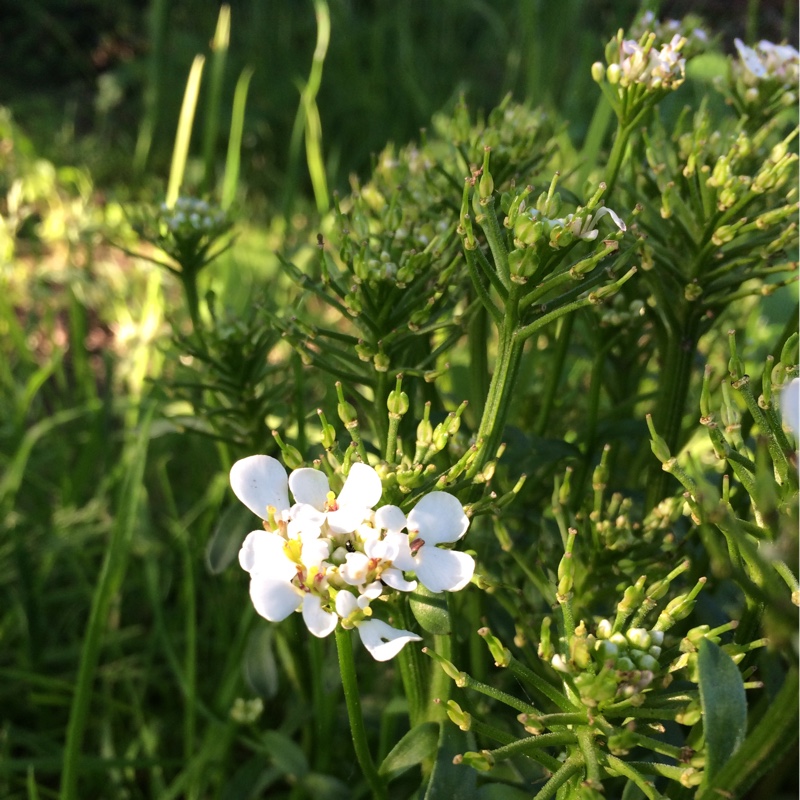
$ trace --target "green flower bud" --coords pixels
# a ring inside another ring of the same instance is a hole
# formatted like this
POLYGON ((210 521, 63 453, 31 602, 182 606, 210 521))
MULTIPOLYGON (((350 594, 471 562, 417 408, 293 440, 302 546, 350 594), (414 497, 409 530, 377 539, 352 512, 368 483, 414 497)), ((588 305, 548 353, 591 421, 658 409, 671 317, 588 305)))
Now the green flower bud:
POLYGON ((607 639, 611 635, 613 628, 611 621, 607 619, 601 619, 598 623, 596 629, 596 636, 601 639, 607 639))
POLYGON ((451 721, 459 727, 463 731, 469 731, 471 727, 471 715, 461 709, 459 705, 454 700, 448 700, 446 706, 447 714, 451 721))
POLYGON ((409 399, 407 394, 402 391, 394 390, 389 393, 387 401, 387 407, 391 415, 397 415, 398 418, 402 417, 409 410, 409 399))
POLYGON ((495 665, 499 667, 506 668, 511 660, 511 652, 503 646, 499 639, 493 635, 488 627, 484 627, 478 630, 478 634, 483 637, 489 649, 491 654, 495 661, 495 665))
POLYGON ((606 71, 603 63, 598 61, 593 63, 591 67, 591 72, 592 78, 595 82, 600 83, 605 79, 606 75, 606 71))
POLYGON ((377 372, 387 372, 390 367, 390 357, 383 351, 376 353, 373 359, 374 367, 377 372))
POLYGON ((651 638, 647 630, 643 628, 631 628, 626 633, 627 641, 634 647, 644 651, 648 649, 651 645, 651 638))
POLYGON ((482 174, 479 183, 479 193, 481 200, 488 200, 492 195, 494 191, 494 183, 489 168, 489 156, 491 148, 485 146, 482 170, 482 174))
POLYGON ((483 749, 480 753, 476 752, 467 752, 463 754, 459 763, 463 763, 471 767, 476 770, 485 772, 491 770, 495 764, 494 759, 490 751, 483 749))

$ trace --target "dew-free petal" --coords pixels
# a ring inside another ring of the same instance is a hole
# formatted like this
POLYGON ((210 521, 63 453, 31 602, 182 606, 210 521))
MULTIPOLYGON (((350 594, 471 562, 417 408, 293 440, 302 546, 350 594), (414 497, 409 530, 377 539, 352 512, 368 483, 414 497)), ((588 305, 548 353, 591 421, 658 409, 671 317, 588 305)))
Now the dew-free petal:
POLYGON ((408 515, 408 524, 409 530, 418 531, 420 537, 429 545, 455 542, 465 534, 469 526, 469 520, 464 512, 462 505, 456 497, 446 492, 434 492, 424 495, 408 515))
POLYGON ((375 470, 368 465, 358 462, 352 464, 344 485, 337 499, 339 506, 351 506, 370 509, 374 507, 380 499, 383 490, 380 478, 375 470))
POLYGON ((321 599, 318 595, 308 593, 302 598, 302 613, 304 621, 309 631, 315 636, 319 638, 323 638, 329 635, 335 628, 338 622, 338 618, 337 614, 327 611, 322 608, 321 599))
POLYGON ((237 498, 250 510, 262 519, 267 519, 267 508, 272 506, 279 512, 289 509, 288 480, 284 466, 274 458, 264 455, 253 455, 237 461, 230 470, 230 484, 237 498))
POLYGON ((367 620, 358 625, 358 632, 362 642, 376 661, 386 661, 396 656, 407 643, 413 641, 421 641, 421 637, 408 631, 395 629, 381 620, 367 620))
POLYGON ((375 527, 392 533, 399 532, 406 528, 407 522, 406 516, 399 507, 392 505, 386 505, 380 507, 375 511, 374 520, 375 527))
POLYGON ((250 588, 250 596, 257 613, 268 620, 274 622, 283 620, 300 607, 304 596, 302 591, 287 581, 279 581, 254 574, 251 579, 250 588))
POLYGON ((300 468, 292 471, 288 479, 288 484, 296 503, 311 505, 319 511, 324 510, 325 505, 330 488, 327 476, 322 471, 311 468, 300 468))
POLYGON ((468 554, 456 551, 440 549, 426 543, 419 551, 415 557, 416 565, 416 575, 419 581, 432 592, 451 591, 458 591, 464 588, 470 581, 474 573, 475 565, 474 559, 468 554))

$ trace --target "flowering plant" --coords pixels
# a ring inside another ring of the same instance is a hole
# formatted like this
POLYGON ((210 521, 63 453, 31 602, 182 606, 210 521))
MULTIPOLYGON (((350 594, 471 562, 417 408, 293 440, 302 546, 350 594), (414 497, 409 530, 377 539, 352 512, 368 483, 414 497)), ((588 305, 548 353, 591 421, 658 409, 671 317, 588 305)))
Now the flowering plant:
MULTIPOLYGON (((596 119, 617 120, 605 158, 605 130, 576 155, 548 116, 507 99, 484 119, 473 121, 464 103, 436 119, 424 144, 386 148, 368 181, 355 181, 317 226, 315 244, 279 255, 282 275, 292 281, 290 311, 265 303, 273 350, 256 350, 258 361, 289 365, 271 388, 269 409, 237 403, 230 372, 191 386, 217 399, 219 416, 247 419, 250 431, 275 426, 271 442, 231 437, 230 488, 261 525, 222 524, 210 551, 227 535, 248 578, 252 606, 278 641, 310 653, 314 702, 325 708, 323 640, 333 637, 356 757, 372 796, 386 798, 393 780, 409 796, 421 786, 429 797, 626 797, 710 797, 713 792, 742 791, 772 763, 764 754, 793 727, 791 712, 775 709, 763 726, 748 730, 748 695, 764 687, 754 676, 767 645, 791 647, 799 584, 784 555, 796 545, 797 498, 796 415, 797 336, 790 321, 774 333, 755 394, 733 331, 720 339, 720 320, 748 320, 761 300, 789 286, 797 240, 797 130, 775 91, 797 91, 797 54, 788 45, 742 45, 719 87, 731 104, 724 113, 708 102, 674 115, 665 100, 692 85, 692 59, 715 44, 698 22, 659 22, 644 14, 635 33, 618 32, 590 72, 603 94, 596 119), (396 663, 407 722, 395 745, 371 743, 361 698, 370 696, 361 679, 392 664, 362 666, 352 652, 353 630, 374 661, 396 663), (486 643, 499 675, 480 657, 475 637, 486 643), (335 401, 329 399, 318 376, 335 379, 335 401), (318 426, 309 421, 312 391, 318 426)), ((214 376, 217 352, 232 345, 212 324, 196 347, 214 376)), ((782 698, 797 692, 796 653, 780 662, 782 698)), ((183 237, 191 216, 166 222, 167 235, 183 237)))

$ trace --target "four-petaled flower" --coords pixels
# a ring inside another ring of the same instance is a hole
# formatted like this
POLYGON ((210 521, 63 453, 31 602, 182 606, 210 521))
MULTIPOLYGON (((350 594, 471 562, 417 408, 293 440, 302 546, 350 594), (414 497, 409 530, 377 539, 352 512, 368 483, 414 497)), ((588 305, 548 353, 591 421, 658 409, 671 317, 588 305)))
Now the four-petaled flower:
POLYGON ((383 506, 375 512, 375 525, 388 531, 390 536, 398 534, 405 527, 409 533, 407 539, 394 539, 399 550, 394 560, 395 566, 404 571, 414 571, 418 580, 427 588, 434 592, 462 590, 470 581, 475 569, 474 559, 466 553, 439 548, 435 545, 454 543, 463 537, 469 525, 469 521, 460 503, 454 496, 444 492, 432 492, 421 499, 406 517, 399 507, 393 506, 383 506))

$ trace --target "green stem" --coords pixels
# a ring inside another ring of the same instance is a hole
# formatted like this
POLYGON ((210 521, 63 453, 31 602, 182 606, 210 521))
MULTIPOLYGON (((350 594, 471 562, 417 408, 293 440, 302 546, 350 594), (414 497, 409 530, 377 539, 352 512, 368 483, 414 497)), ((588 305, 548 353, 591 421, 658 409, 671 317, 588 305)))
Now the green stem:
POLYGON ((607 184, 606 196, 610 196, 615 186, 624 157, 628 142, 630 138, 631 131, 630 127, 624 127, 618 124, 607 166, 607 171, 606 186, 607 184))
MULTIPOLYGON (((420 656, 420 651, 416 648, 407 646, 402 649, 396 658, 399 668, 405 694, 408 704, 410 725, 412 728, 423 721, 422 716, 425 710, 423 706, 424 687, 422 662, 420 656)), ((406 599, 402 598, 400 602, 395 604, 401 627, 408 630, 411 623, 408 617, 406 599)))
POLYGON ((521 287, 517 284, 512 284, 499 334, 497 362, 490 384, 486 402, 476 436, 477 441, 482 442, 479 452, 467 472, 467 478, 473 478, 495 453, 502 433, 524 346, 517 339, 520 291, 521 287))
POLYGON ((355 753, 363 774, 372 789, 373 797, 379 800, 384 800, 388 797, 386 787, 374 764, 369 748, 361 707, 350 634, 339 626, 335 632, 335 636, 342 682, 355 753))
POLYGON ((560 768, 547 782, 532 800, 546 800, 554 795, 562 785, 563 785, 582 768, 583 764, 582 760, 579 754, 574 754, 567 759, 560 768))
MULTIPOLYGON (((428 701, 427 718, 433 721, 440 721, 446 719, 445 705, 450 696, 451 690, 451 681, 447 674, 441 669, 434 669, 430 678, 428 701)), ((434 651, 448 661, 452 661, 452 637, 449 633, 441 635, 434 635, 434 651)))
POLYGON ((192 323, 193 330, 199 333, 201 323, 199 305, 199 296, 197 286, 197 278, 195 270, 189 270, 180 272, 181 280, 188 309, 192 323))
MULTIPOLYGON (((667 348, 660 380, 662 390, 652 417, 658 426, 671 454, 675 455, 682 443, 682 423, 693 372, 693 364, 699 339, 700 319, 690 312, 685 324, 676 330, 671 331, 667 339, 667 348)), ((661 465, 653 463, 651 472, 652 477, 648 484, 648 497, 647 508, 654 508, 666 495, 668 482, 667 473, 661 469, 661 465)))
POLYGON ((541 401, 540 410, 534 429, 537 436, 543 437, 548 429, 551 415, 563 371, 567 353, 571 339, 572 330, 574 325, 575 315, 568 315, 561 323, 557 338, 557 343, 552 366, 544 396, 541 401))
POLYGON ((503 239, 503 233, 497 219, 494 198, 491 197, 481 203, 485 209, 484 218, 480 222, 491 250, 497 273, 506 288, 510 288, 510 271, 507 247, 503 239))
POLYGON ((487 346, 489 338, 488 313, 487 309, 482 306, 477 309, 469 323, 468 330, 470 385, 470 400, 471 412, 476 420, 482 415, 489 388, 489 372, 487 346))

